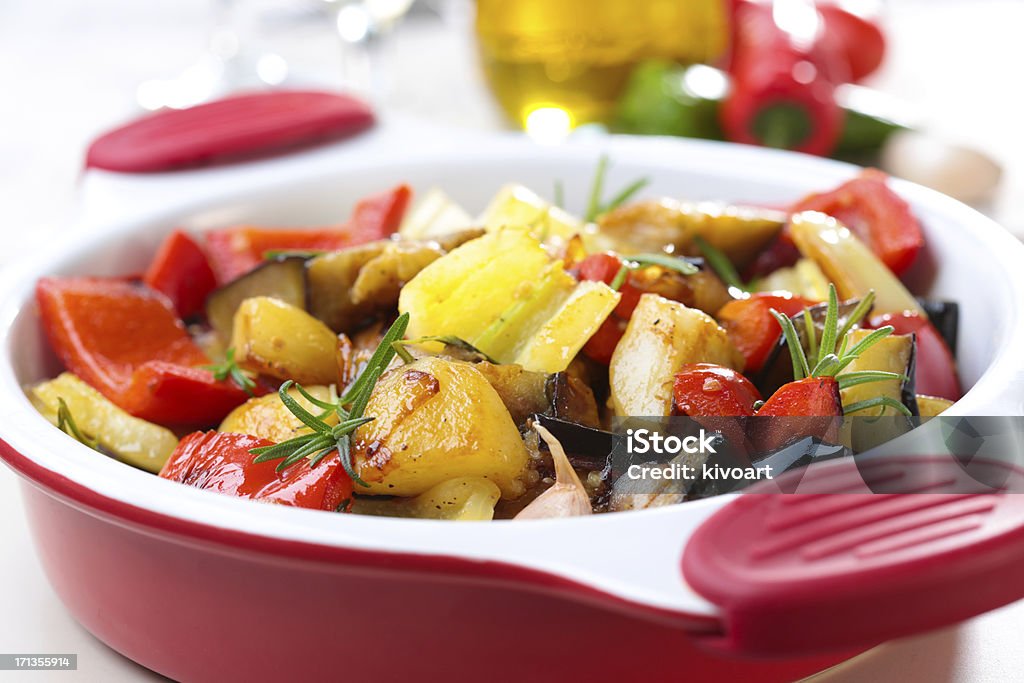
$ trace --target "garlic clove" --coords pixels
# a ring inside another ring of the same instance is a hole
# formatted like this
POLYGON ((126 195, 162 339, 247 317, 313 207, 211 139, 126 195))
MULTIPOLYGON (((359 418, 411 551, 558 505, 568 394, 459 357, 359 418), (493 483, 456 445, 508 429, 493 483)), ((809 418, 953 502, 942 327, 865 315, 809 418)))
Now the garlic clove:
POLYGON ((579 516, 593 514, 589 496, 575 471, 571 465, 559 441, 542 425, 535 423, 534 428, 549 447, 554 464, 556 479, 555 483, 517 514, 515 519, 535 519, 579 516))

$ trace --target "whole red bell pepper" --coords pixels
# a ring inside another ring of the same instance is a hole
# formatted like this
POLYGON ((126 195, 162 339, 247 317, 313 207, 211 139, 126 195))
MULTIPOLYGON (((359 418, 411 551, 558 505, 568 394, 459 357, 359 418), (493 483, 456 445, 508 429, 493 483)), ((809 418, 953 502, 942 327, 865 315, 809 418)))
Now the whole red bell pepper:
POLYGON ((731 342, 743 355, 745 359, 744 371, 748 373, 756 372, 762 368, 768 356, 782 336, 782 329, 770 311, 774 309, 790 317, 799 313, 806 307, 814 304, 801 296, 763 292, 753 294, 748 298, 731 301, 721 308, 716 315, 720 324, 726 331, 731 342))
POLYGON ((347 225, 333 227, 301 229, 265 228, 244 225, 210 231, 206 236, 208 253, 214 270, 220 283, 226 283, 253 269, 264 261, 267 252, 282 250, 315 251, 333 251, 375 240, 386 239, 398 229, 411 196, 411 188, 403 184, 388 191, 367 197, 358 202, 347 225))
POLYGON ((821 14, 812 6, 797 2, 779 8, 785 12, 773 11, 783 3, 738 2, 734 10, 732 45, 728 68, 732 76, 732 88, 720 111, 720 121, 728 139, 738 142, 796 150, 812 154, 825 155, 832 151, 840 137, 845 115, 835 98, 835 86, 850 80, 849 65, 837 44, 819 40, 823 31, 821 14))
POLYGON ((962 389, 957 373, 956 363, 953 355, 942 336, 930 322, 915 312, 909 311, 895 314, 887 314, 873 318, 869 323, 875 328, 891 325, 895 328, 895 334, 914 334, 916 345, 915 370, 915 393, 944 398, 955 401, 962 397, 962 389))
POLYGON ((216 277, 202 248, 183 230, 176 230, 165 239, 148 268, 143 278, 145 284, 168 297, 180 318, 187 318, 202 311, 207 297, 217 286, 216 277))
POLYGON ((273 445, 270 441, 250 435, 202 431, 189 434, 182 439, 159 473, 160 477, 192 486, 247 499, 318 510, 346 510, 350 507, 353 489, 352 482, 336 457, 328 457, 313 467, 307 459, 278 472, 274 461, 254 463, 251 449, 273 445))
POLYGON ((246 400, 249 394, 233 384, 216 381, 211 371, 201 368, 211 361, 189 336, 166 297, 143 284, 113 278, 73 277, 69 278, 43 278, 37 284, 36 297, 44 330, 55 353, 68 369, 95 388, 114 403, 137 417, 163 424, 209 424, 220 420, 232 409, 246 400))

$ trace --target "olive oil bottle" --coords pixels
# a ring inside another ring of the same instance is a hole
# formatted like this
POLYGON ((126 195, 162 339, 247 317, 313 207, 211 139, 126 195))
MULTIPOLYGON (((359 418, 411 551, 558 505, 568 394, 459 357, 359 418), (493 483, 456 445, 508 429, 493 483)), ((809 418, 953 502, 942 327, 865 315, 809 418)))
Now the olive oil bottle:
POLYGON ((558 111, 569 127, 587 122, 604 121, 610 116, 634 65, 647 58, 661 58, 685 63, 710 62, 721 56, 728 44, 728 0, 477 0, 476 30, 483 71, 500 105, 511 118, 529 130, 532 115, 539 111, 558 111))

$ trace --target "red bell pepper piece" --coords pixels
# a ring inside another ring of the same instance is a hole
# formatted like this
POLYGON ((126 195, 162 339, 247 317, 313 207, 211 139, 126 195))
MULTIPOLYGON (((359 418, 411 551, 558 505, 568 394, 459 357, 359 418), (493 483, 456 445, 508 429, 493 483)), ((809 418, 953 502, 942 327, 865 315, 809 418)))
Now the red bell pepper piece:
MULTIPOLYGON (((629 320, 638 303, 643 291, 632 284, 628 273, 626 279, 619 288, 621 298, 613 312, 584 346, 583 353, 590 358, 605 365, 609 364, 615 348, 623 335, 629 320)), ((622 267, 622 260, 613 253, 590 254, 574 268, 578 280, 601 281, 610 285, 622 267)))
POLYGON ((167 298, 142 284, 118 279, 78 277, 74 278, 43 278, 37 283, 36 295, 44 330, 54 351, 67 368, 131 414, 155 422, 167 424, 193 424, 218 422, 233 408, 246 400, 249 395, 233 384, 216 381, 210 371, 197 367, 211 362, 188 335, 167 298))
POLYGON ((351 220, 346 224, 338 227, 298 229, 263 228, 251 226, 238 226, 207 232, 207 250, 219 282, 226 283, 251 270, 260 264, 268 251, 283 250, 316 251, 333 251, 375 240, 386 239, 398 229, 411 196, 411 189, 406 185, 399 185, 394 189, 365 198, 356 205, 351 220))
POLYGON ((894 334, 915 334, 916 346, 915 369, 915 391, 919 394, 935 396, 955 401, 962 397, 962 388, 958 378, 955 358, 942 336, 930 322, 915 312, 908 311, 895 314, 886 314, 871 320, 871 326, 875 328, 891 325, 895 328, 894 334))
POLYGON ((770 353, 781 337, 783 331, 770 312, 773 309, 791 317, 813 303, 799 296, 764 292, 752 294, 749 298, 729 302, 719 310, 716 317, 729 336, 730 340, 743 355, 745 359, 745 372, 750 373, 760 370, 770 353))
POLYGON ((357 203, 348 224, 356 243, 368 242, 387 238, 399 229, 413 192, 408 185, 402 184, 390 190, 366 197, 357 203))
POLYGON ((253 269, 264 261, 266 252, 278 250, 325 251, 337 250, 356 244, 348 227, 293 229, 264 228, 244 225, 210 231, 206 236, 206 245, 212 266, 221 284, 231 281, 253 269))
POLYGON ((867 169, 857 177, 828 192, 813 194, 802 200, 792 207, 791 212, 817 211, 830 215, 844 224, 869 246, 894 274, 900 275, 910 267, 924 243, 921 227, 907 203, 888 187, 886 174, 876 169, 867 169))
POLYGON ((821 377, 809 377, 785 384, 774 393, 757 412, 757 418, 784 418, 758 420, 756 443, 764 450, 769 451, 779 448, 796 439, 812 435, 826 441, 835 442, 843 413, 838 381, 832 376, 821 377))
POLYGON ((247 499, 305 508, 331 511, 348 508, 352 497, 352 482, 336 457, 327 457, 315 466, 304 460, 278 472, 274 461, 254 463, 250 449, 273 445, 272 441, 248 435, 210 431, 192 433, 182 439, 160 472, 160 477, 197 487, 247 499))
POLYGON ((164 241, 143 277, 145 284, 168 297, 180 318, 186 318, 202 311, 207 297, 217 286, 216 278, 205 254, 200 246, 183 230, 175 230, 164 241))
POLYGON ((754 385, 742 374, 726 367, 708 363, 685 364, 675 376, 673 388, 673 414, 687 416, 753 416, 755 403, 761 400, 760 394, 754 385))

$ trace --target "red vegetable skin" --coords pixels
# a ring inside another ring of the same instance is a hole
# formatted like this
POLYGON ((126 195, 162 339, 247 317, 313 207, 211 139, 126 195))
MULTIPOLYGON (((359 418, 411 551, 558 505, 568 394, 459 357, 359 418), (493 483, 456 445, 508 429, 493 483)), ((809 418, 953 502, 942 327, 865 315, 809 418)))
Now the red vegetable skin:
POLYGON ((930 322, 916 313, 910 311, 897 314, 887 314, 870 320, 872 327, 893 326, 897 335, 914 333, 916 342, 915 391, 919 394, 935 396, 955 401, 962 397, 962 388, 958 378, 955 360, 951 351, 940 334, 930 322))
POLYGON ((161 424, 195 424, 219 421, 233 408, 246 400, 249 396, 235 385, 214 380, 212 373, 198 367, 211 361, 189 337, 166 297, 141 284, 115 279, 79 277, 75 278, 43 278, 37 283, 36 296, 44 330, 55 353, 68 369, 99 391, 110 400, 133 415, 161 424))
MULTIPOLYGON (((619 289, 621 299, 612 313, 584 346, 583 353, 592 359, 605 365, 609 364, 615 348, 623 335, 629 320, 638 303, 643 291, 631 284, 628 274, 619 289)), ((579 280, 600 281, 610 285, 622 266, 622 260, 616 255, 609 252, 589 255, 576 267, 576 274, 579 280)))
POLYGON ((857 177, 828 192, 810 195, 792 207, 791 212, 817 211, 830 215, 845 225, 870 247, 893 273, 900 275, 910 267, 924 243, 921 228, 909 205, 888 187, 886 174, 875 169, 867 169, 857 177))
POLYGON ((878 24, 848 11, 834 4, 818 3, 817 7, 822 16, 824 29, 823 41, 836 46, 848 65, 850 78, 855 82, 860 81, 878 69, 884 59, 886 48, 885 36, 878 24))
POLYGON ((775 450, 794 440, 808 436, 814 436, 826 441, 835 442, 843 413, 838 382, 834 377, 810 377, 785 384, 776 391, 757 412, 757 418, 785 418, 758 420, 756 444, 766 451, 775 450))
MULTIPOLYGON (((720 109, 721 124, 729 140, 738 142, 785 148, 824 156, 832 150, 839 137, 845 114, 835 100, 835 86, 849 80, 848 64, 836 45, 819 40, 812 29, 809 36, 790 32, 791 26, 777 24, 770 3, 739 2, 735 7, 733 43, 729 64, 734 86, 720 109)), ((810 8, 810 20, 820 20, 820 15, 810 8)), ((798 21, 798 27, 806 26, 806 22, 798 21)))
POLYGON ((176 230, 164 240, 143 278, 145 284, 168 297, 180 318, 186 318, 202 311, 207 297, 217 286, 216 278, 205 254, 200 246, 184 231, 176 230))
POLYGON ((750 416, 754 414, 754 404, 762 399, 755 386, 743 375, 730 368, 708 363, 685 364, 675 376, 673 388, 673 414, 687 416, 750 416))
POLYGON ((339 227, 296 229, 262 228, 251 226, 238 226, 207 232, 207 250, 214 270, 220 283, 226 283, 253 269, 264 261, 267 252, 276 250, 333 251, 375 240, 386 239, 398 229, 411 196, 411 189, 406 185, 400 185, 391 190, 365 198, 356 205, 351 220, 345 225, 339 227))
POLYGON ((248 435, 210 431, 192 433, 183 438, 160 472, 160 477, 197 487, 247 499, 298 507, 334 511, 344 503, 347 508, 352 497, 352 482, 335 456, 329 456, 313 467, 307 459, 280 472, 276 471, 277 462, 253 463, 254 456, 249 451, 254 448, 273 445, 271 441, 248 435))
POLYGON ((748 373, 756 372, 762 368, 768 356, 782 335, 781 327, 769 311, 773 308, 783 314, 792 317, 813 303, 799 296, 768 293, 754 293, 748 298, 729 302, 719 310, 716 316, 720 324, 727 332, 730 340, 745 357, 744 371, 748 373))
POLYGON ((390 190, 366 197, 358 202, 348 224, 355 244, 389 238, 400 226, 412 196, 412 190, 408 185, 402 184, 390 190))

